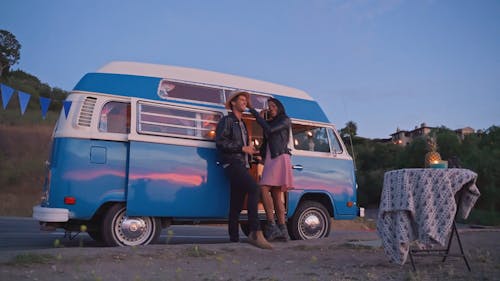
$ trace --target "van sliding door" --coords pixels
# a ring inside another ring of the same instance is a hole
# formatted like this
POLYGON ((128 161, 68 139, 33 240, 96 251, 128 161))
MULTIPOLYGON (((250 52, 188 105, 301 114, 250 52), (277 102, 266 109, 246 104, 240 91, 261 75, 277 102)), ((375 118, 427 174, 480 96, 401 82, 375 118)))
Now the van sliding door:
POLYGON ((228 184, 223 173, 222 167, 217 166, 215 143, 215 128, 223 113, 208 108, 161 103, 151 103, 140 101, 133 102, 132 121, 136 125, 131 131, 129 138, 130 143, 129 156, 127 203, 127 214, 131 215, 172 217, 181 218, 227 218, 229 198, 228 184))

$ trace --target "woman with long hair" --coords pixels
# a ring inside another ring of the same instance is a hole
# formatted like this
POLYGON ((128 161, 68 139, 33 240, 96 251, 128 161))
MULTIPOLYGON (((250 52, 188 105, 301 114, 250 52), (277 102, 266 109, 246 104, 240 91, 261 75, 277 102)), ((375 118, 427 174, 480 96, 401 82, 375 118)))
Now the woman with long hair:
POLYGON ((277 239, 287 241, 289 237, 285 219, 284 192, 293 187, 293 180, 290 149, 288 148, 291 122, 285 111, 284 107, 280 101, 271 97, 268 101, 268 109, 262 110, 259 115, 255 109, 251 108, 250 111, 255 117, 258 123, 263 128, 264 139, 260 148, 260 152, 264 165, 262 176, 260 181, 263 205, 265 209, 268 222, 264 234, 269 241, 277 239), (276 214, 278 225, 276 225, 275 221, 274 213, 276 214))

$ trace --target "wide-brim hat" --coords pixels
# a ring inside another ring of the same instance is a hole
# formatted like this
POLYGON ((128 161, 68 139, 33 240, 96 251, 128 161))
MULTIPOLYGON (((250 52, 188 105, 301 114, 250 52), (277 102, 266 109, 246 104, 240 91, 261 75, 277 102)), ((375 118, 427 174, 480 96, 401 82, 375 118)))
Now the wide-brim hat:
POLYGON ((241 95, 243 95, 246 97, 247 101, 247 107, 251 107, 250 95, 251 94, 247 92, 242 90, 236 90, 232 92, 231 93, 227 99, 225 105, 226 109, 231 109, 231 101, 232 101, 236 98, 241 95))

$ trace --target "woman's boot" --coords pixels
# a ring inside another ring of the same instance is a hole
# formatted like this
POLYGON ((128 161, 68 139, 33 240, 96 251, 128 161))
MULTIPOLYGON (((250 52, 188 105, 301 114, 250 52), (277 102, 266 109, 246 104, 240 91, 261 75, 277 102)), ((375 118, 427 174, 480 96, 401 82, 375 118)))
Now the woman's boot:
POLYGON ((279 239, 282 235, 280 230, 277 225, 273 222, 273 223, 268 222, 268 223, 265 227, 264 235, 265 237, 268 241, 272 241, 276 239, 279 239))
POLYGON ((261 230, 257 230, 259 231, 253 231, 249 234, 248 239, 249 243, 259 248, 264 249, 273 249, 272 245, 265 239, 263 234, 261 230))
POLYGON ((289 239, 290 241, 289 233, 288 235, 288 230, 285 224, 280 224, 279 227, 279 231, 280 229, 282 236, 281 234, 280 240, 287 242, 289 239))

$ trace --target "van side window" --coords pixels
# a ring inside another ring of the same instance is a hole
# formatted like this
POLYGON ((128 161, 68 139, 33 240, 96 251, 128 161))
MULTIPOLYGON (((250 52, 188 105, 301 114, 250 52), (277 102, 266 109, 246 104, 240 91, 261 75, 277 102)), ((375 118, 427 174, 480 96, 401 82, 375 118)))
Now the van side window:
POLYGON ((220 112, 216 112, 196 109, 175 107, 164 105, 148 104, 140 102, 138 109, 138 132, 144 134, 169 136, 196 139, 205 140, 213 140, 215 137, 215 132, 218 121, 221 119, 222 115, 220 112))
POLYGON ((293 136, 294 148, 298 150, 302 150, 320 152, 330 152, 330 147, 329 143, 328 138, 327 128, 308 125, 298 124, 292 124, 292 132, 293 136))
MULTIPOLYGON (((251 103, 254 108, 257 109, 263 109, 267 107, 267 100, 272 96, 267 96, 259 94, 253 93, 251 93, 250 98, 251 103)), ((226 101, 232 92, 231 90, 230 90, 225 90, 225 91, 226 101)))
POLYGON ((223 103, 223 89, 214 88, 203 86, 188 84, 178 82, 174 82, 163 79, 160 83, 158 91, 159 96, 166 99, 169 98, 174 98, 206 102, 221 104, 223 103))
POLYGON ((130 133, 130 104, 122 102, 109 102, 104 105, 100 114, 99 125, 98 127, 101 132, 119 133, 126 134, 130 133))
POLYGON ((332 151, 335 153, 339 154, 343 152, 341 145, 337 137, 332 128, 328 128, 328 133, 331 145, 332 151))

